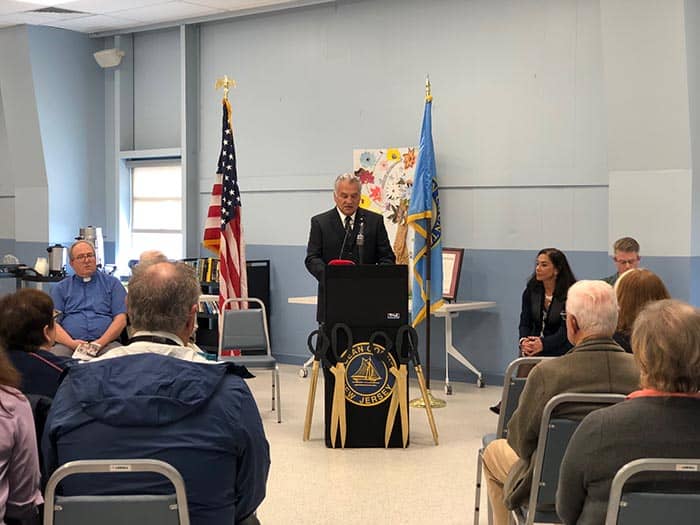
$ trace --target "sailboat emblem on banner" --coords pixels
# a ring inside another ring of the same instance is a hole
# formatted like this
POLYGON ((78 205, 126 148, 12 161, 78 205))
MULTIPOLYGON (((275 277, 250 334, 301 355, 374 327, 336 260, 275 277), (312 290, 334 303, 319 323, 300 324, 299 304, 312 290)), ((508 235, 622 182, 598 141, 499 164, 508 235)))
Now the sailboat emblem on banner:
POLYGON ((376 344, 372 345, 365 341, 354 344, 352 348, 342 356, 346 365, 346 375, 345 396, 347 401, 359 406, 376 406, 390 398, 395 379, 393 375, 389 373, 389 368, 396 365, 396 361, 393 355, 380 345, 376 344))
POLYGON ((367 356, 362 358, 362 361, 357 372, 351 375, 352 381, 358 386, 375 386, 382 381, 382 377, 378 373, 374 365, 373 365, 371 357, 367 356))

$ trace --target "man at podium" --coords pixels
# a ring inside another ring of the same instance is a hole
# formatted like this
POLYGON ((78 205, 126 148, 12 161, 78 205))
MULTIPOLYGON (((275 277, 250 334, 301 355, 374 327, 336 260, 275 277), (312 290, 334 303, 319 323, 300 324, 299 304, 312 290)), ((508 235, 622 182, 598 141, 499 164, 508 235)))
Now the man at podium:
POLYGON ((395 264, 395 257, 388 238, 382 215, 363 209, 359 209, 361 193, 361 183, 358 177, 349 172, 336 177, 334 188, 334 200, 337 207, 312 217, 305 264, 306 268, 319 281, 317 318, 319 322, 323 321, 323 283, 326 264, 334 260, 350 261, 355 264, 395 264))

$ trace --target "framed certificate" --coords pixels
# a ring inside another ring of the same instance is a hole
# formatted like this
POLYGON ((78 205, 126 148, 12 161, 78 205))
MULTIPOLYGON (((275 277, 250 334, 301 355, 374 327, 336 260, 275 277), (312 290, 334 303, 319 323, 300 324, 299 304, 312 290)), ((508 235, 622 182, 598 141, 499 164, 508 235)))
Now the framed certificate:
POLYGON ((442 248, 443 280, 443 298, 452 301, 456 300, 460 277, 464 249, 460 248, 442 248))

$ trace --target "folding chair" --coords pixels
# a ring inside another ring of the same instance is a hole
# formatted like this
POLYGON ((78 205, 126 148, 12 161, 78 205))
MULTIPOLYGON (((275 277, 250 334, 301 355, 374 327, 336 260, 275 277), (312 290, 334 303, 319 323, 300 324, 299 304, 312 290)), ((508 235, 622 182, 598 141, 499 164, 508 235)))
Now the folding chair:
POLYGON ((87 525, 97 523, 101 525, 129 525, 135 523, 149 523, 149 525, 189 525, 189 515, 184 481, 176 469, 164 461, 143 459, 120 460, 85 460, 69 462, 58 468, 49 479, 45 492, 44 525, 87 525), (70 475, 102 473, 112 475, 137 472, 151 472, 163 475, 171 482, 175 490, 175 494, 158 495, 65 496, 56 496, 56 488, 63 479, 70 475))
POLYGON ((558 482, 560 465, 571 437, 581 421, 554 416, 554 411, 558 409, 564 404, 599 405, 603 406, 617 403, 624 400, 625 396, 620 394, 564 393, 555 396, 545 405, 539 431, 538 443, 534 458, 534 470, 528 506, 512 511, 512 517, 518 525, 530 525, 534 523, 562 523, 555 511, 555 499, 558 482))
MULTIPOLYGON (((521 365, 533 365, 543 360, 552 358, 540 357, 524 357, 513 360, 508 366, 505 372, 500 409, 496 432, 487 434, 482 437, 482 447, 478 450, 477 461, 474 519, 474 524, 478 525, 479 521, 483 456, 483 452, 487 445, 496 439, 505 438, 507 434, 507 425, 518 404, 519 398, 525 386, 526 377, 518 377, 518 371, 521 365)), ((491 509, 488 507, 488 524, 492 523, 491 509)))
POLYGON ((675 492, 665 485, 657 491, 657 488, 645 488, 637 492, 633 487, 630 492, 623 492, 630 478, 640 473, 653 474, 663 473, 664 479, 672 482, 674 478, 680 478, 678 483, 687 482, 689 476, 697 477, 700 483, 700 459, 656 458, 633 460, 622 467, 615 476, 612 482, 606 517, 606 525, 648 525, 662 523, 669 523, 675 525, 687 525, 696 524, 700 515, 700 492, 695 493, 681 491, 675 492))
POLYGON ((277 409, 277 421, 281 424, 281 410, 279 368, 276 360, 272 355, 265 306, 261 300, 256 298, 232 298, 225 301, 221 313, 222 317, 221 334, 219 340, 218 359, 224 361, 230 361, 247 367, 251 369, 263 369, 272 371, 272 410, 277 409), (257 304, 259 308, 227 310, 226 306, 234 302, 238 303, 251 302, 257 304))

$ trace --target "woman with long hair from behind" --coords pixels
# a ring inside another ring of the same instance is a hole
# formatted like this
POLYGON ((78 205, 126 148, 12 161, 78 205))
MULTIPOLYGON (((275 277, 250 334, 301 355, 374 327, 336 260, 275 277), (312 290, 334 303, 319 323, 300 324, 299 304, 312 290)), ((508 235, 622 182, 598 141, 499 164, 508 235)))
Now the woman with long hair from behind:
POLYGON ((619 277, 614 286, 619 308, 619 313, 617 329, 613 337, 628 353, 632 352, 630 340, 633 324, 639 313, 645 305, 651 302, 671 298, 669 293, 661 278, 648 269, 630 269, 619 277))

